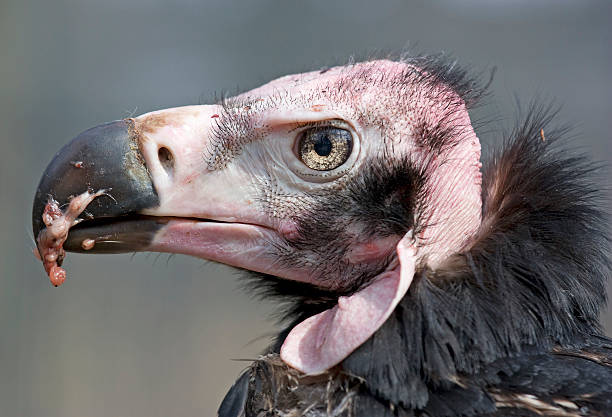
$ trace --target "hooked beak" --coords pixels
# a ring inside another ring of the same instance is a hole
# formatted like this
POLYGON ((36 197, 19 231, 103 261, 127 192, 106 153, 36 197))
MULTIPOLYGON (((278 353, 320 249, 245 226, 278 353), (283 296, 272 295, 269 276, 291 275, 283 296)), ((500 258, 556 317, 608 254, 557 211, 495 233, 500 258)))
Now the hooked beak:
MULTIPOLYGON (((85 235, 89 237, 95 234, 110 234, 116 237, 126 237, 126 219, 144 209, 159 206, 159 198, 143 160, 137 140, 133 133, 133 123, 126 120, 107 123, 90 129, 82 133, 62 148, 55 156, 44 172, 35 195, 32 216, 33 231, 36 238, 45 226, 42 216, 49 197, 63 204, 68 203, 71 197, 88 190, 108 189, 110 194, 92 200, 81 217, 88 220, 92 228, 91 233, 83 233, 85 229, 70 235, 70 239, 64 244, 65 249, 78 251, 81 246, 76 244, 76 239, 85 235), (110 219, 120 220, 117 224, 107 221, 110 219)), ((96 251, 107 252, 119 252, 138 249, 135 242, 122 241, 122 245, 106 244, 98 235, 96 251)), ((137 221, 132 226, 137 229, 153 229, 151 221, 137 221)))
MULTIPOLYGON (((207 165, 205 156, 211 145, 212 132, 221 109, 217 105, 205 106, 191 106, 164 110, 95 127, 80 134, 57 153, 43 174, 33 204, 33 231, 36 239, 46 229, 43 220, 49 198, 56 200, 61 208, 67 206, 72 197, 90 191, 106 190, 104 194, 93 199, 70 228, 63 247, 67 252, 116 253, 142 251, 181 253, 256 271, 300 279, 290 271, 284 271, 266 256, 266 247, 279 237, 272 222, 257 207, 251 178, 247 171, 230 167, 213 169, 207 165)), ((39 243, 39 254, 44 253, 39 243)))

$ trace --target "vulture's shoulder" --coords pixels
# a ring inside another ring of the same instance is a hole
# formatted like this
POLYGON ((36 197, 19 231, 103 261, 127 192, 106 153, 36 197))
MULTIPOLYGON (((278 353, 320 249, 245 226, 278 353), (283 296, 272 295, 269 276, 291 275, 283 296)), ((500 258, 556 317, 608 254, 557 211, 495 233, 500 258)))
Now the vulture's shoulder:
POLYGON ((369 391, 362 380, 336 368, 317 376, 306 376, 284 364, 276 354, 267 355, 254 362, 241 376, 231 388, 219 409, 219 417, 302 416, 306 417, 427 416, 609 416, 612 409, 612 340, 600 338, 582 348, 558 348, 548 352, 527 352, 515 357, 498 360, 476 375, 459 375, 453 384, 429 391, 429 402, 420 410, 408 410, 389 404, 369 391))
POLYGON ((495 401, 498 410, 490 415, 495 416, 612 416, 612 341, 608 339, 601 339, 591 345, 575 349, 571 348, 556 348, 552 352, 520 356, 515 358, 507 358, 497 361, 480 376, 486 382, 488 395, 495 401))
POLYGON ((317 417, 330 416, 378 416, 411 415, 383 403, 370 393, 361 379, 345 373, 338 366, 320 375, 312 376, 305 375, 283 363, 278 354, 270 354, 254 362, 240 377, 230 389, 219 408, 219 417, 253 417, 292 416, 317 417))

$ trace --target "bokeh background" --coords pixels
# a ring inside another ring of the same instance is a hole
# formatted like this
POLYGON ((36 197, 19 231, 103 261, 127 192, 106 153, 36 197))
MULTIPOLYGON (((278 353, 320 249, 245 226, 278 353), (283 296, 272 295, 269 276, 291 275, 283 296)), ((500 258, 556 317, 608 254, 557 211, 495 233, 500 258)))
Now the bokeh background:
MULTIPOLYGON (((485 146, 499 140, 503 128, 513 123, 518 102, 526 104, 536 95, 563 105, 559 119, 575 126, 573 143, 600 161, 612 163, 612 2, 583 0, 423 0, 357 1, 105 0, 1 0, 0 11, 0 417, 109 416, 211 416, 245 363, 237 359, 253 359, 264 347, 275 328, 268 316, 274 307, 237 290, 238 278, 230 269, 181 256, 154 255, 96 256, 70 255, 67 259, 68 282, 59 289, 52 288, 32 252, 30 209, 34 192, 43 169, 60 146, 84 129, 104 122, 167 107, 212 102, 216 95, 246 90, 281 75, 347 62, 348 58, 411 49, 429 52, 447 51, 477 70, 498 69, 490 97, 474 116, 493 121, 479 131, 485 146)), ((609 334, 612 329, 612 315, 607 311, 603 320, 609 334)), ((603 176, 602 186, 611 186, 612 178, 603 176)))

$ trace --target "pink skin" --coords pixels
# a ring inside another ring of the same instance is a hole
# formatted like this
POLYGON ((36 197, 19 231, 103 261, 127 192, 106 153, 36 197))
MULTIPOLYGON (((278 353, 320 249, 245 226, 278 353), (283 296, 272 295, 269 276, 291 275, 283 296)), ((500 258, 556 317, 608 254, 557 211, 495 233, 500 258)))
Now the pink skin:
MULTIPOLYGON (((37 237, 37 250, 35 254, 42 262, 52 284, 56 287, 62 284, 66 278, 66 272, 61 266, 66 253, 62 246, 67 237, 69 229, 81 221, 78 217, 92 200, 101 195, 105 194, 106 190, 100 190, 95 193, 91 193, 87 191, 71 199, 66 210, 62 212, 57 201, 50 197, 45 209, 42 218, 46 228, 42 230, 37 237)), ((88 245, 91 243, 87 242, 84 244, 88 245)))
MULTIPOLYGON (((368 66, 376 66, 381 78, 406 70, 406 64, 388 61, 376 61, 348 67, 333 68, 323 74, 315 72, 282 77, 237 98, 252 101, 246 108, 235 108, 235 113, 252 118, 255 140, 244 147, 243 154, 235 158, 227 169, 208 172, 204 158, 210 147, 211 134, 225 110, 218 105, 192 106, 157 111, 140 116, 134 119, 143 152, 161 200, 161 207, 144 212, 151 215, 208 219, 261 226, 267 234, 276 233, 282 238, 292 236, 293 225, 287 220, 269 216, 252 203, 259 197, 254 190, 260 186, 251 179, 259 173, 248 171, 261 164, 259 160, 247 161, 246 151, 268 141, 269 131, 284 129, 288 131, 298 123, 341 118, 356 126, 361 132, 364 151, 377 152, 381 139, 368 137, 368 121, 360 121, 357 108, 387 116, 397 116, 397 120, 388 128, 389 134, 396 133, 398 137, 406 137, 402 132, 411 130, 411 121, 423 112, 431 125, 451 123, 464 127, 458 131, 462 141, 452 148, 452 154, 427 155, 410 140, 402 140, 395 145, 399 152, 412 154, 418 166, 428 159, 436 173, 428 186, 430 199, 421 218, 429 226, 416 237, 420 255, 427 258, 429 265, 435 267, 447 257, 464 247, 480 223, 480 144, 471 127, 468 113, 461 103, 450 121, 444 122, 449 101, 460 101, 458 97, 441 87, 436 101, 427 95, 417 96, 405 114, 393 114, 395 98, 374 87, 349 100, 318 93, 327 86, 368 66), (175 160, 175 171, 168 175, 157 158, 158 149, 163 146, 170 150, 175 160), (281 101, 288 95, 292 99, 278 107, 270 106, 269 96, 281 101)), ((201 257, 255 270, 267 269, 259 256, 252 265, 237 265, 234 257, 223 258, 223 230, 217 230, 218 234, 211 243, 201 233, 198 240, 191 239, 190 246, 201 246, 197 249, 183 245, 173 247, 171 241, 155 242, 154 250, 187 252, 201 257)), ((273 161, 285 172, 280 180, 288 192, 299 192, 318 185, 296 180, 283 160, 273 161)), ((298 281, 312 282, 310 271, 289 271, 281 276, 274 267, 262 271, 298 281)), ((377 253, 389 253, 389 242, 364 242, 377 253)), ((362 250, 355 247, 348 256, 352 262, 370 257, 362 250)), ((234 252, 237 242, 232 229, 228 253, 234 252)), ((290 150, 282 158, 291 159, 286 164, 298 163, 290 150)), ((287 150, 291 147, 292 138, 287 136, 287 150)), ((251 245, 252 239, 247 234, 246 241, 251 245)))
MULTIPOLYGON (((393 152, 409 156, 416 167, 426 167, 430 181, 426 186, 427 199, 419 218, 426 226, 419 235, 381 239, 356 243, 346 254, 345 261, 355 263, 375 261, 396 249, 398 260, 367 287, 349 297, 340 297, 337 306, 297 325, 290 333, 281 350, 283 360, 306 373, 319 373, 339 363, 373 334, 388 317, 409 288, 417 264, 424 262, 434 269, 450 255, 465 247, 481 223, 480 170, 480 144, 472 128, 467 110, 459 97, 445 86, 431 87, 421 95, 417 79, 410 86, 410 65, 389 61, 374 61, 350 66, 333 68, 324 73, 314 72, 283 77, 240 96, 235 106, 226 108, 216 105, 182 107, 149 113, 133 119, 134 131, 160 199, 160 207, 146 210, 142 214, 172 217, 168 223, 155 237, 149 250, 187 254, 285 278, 320 285, 312 271, 279 266, 267 254, 271 243, 295 238, 297 230, 282 206, 274 213, 265 212, 258 203, 263 180, 273 179, 280 195, 298 195, 323 187, 333 187, 343 174, 329 179, 307 169, 293 152, 296 130, 304 123, 339 119, 353 131, 356 142, 353 160, 346 164, 346 174, 358 170, 367 154, 380 154, 387 145, 380 132, 391 138, 393 152), (414 137, 418 134, 417 121, 428 125, 456 127, 456 145, 434 154, 420 146, 414 137), (219 148, 214 133, 219 123, 229 120, 248 120, 249 131, 235 154, 227 155, 231 142, 219 148), (401 92, 387 87, 386 80, 407 73, 401 92), (172 154, 174 163, 170 168, 159 161, 159 151, 163 146, 172 154), (364 72, 368 74, 368 83, 354 83, 353 79, 364 72), (227 223, 205 223, 193 219, 210 219, 227 223), (399 107, 397 101, 409 96, 399 107), (448 107, 454 110, 449 118, 448 107)), ((62 224, 66 233, 76 215, 69 220, 66 212, 62 224)), ((289 213, 299 215, 297 204, 289 213)), ((48 242, 42 248, 52 248, 48 242)))
MULTIPOLYGON (((319 284, 308 270, 281 267, 264 255, 269 243, 296 236, 295 224, 285 218, 270 217, 255 204, 257 183, 252 180, 260 174, 255 167, 275 161, 271 170, 287 193, 297 193, 320 186, 295 177, 292 173, 303 168, 292 152, 291 128, 299 123, 337 119, 345 120, 361 134, 361 152, 377 152, 382 142, 380 136, 373 135, 367 120, 360 111, 365 108, 389 124, 387 134, 403 137, 412 130, 414 120, 425 120, 432 125, 457 124, 457 144, 450 150, 434 155, 429 154, 410 139, 397 141, 394 145, 398 151, 410 155, 417 166, 428 163, 431 182, 426 186, 429 200, 420 218, 428 226, 417 236, 407 236, 398 243, 395 237, 356 243, 346 255, 346 261, 354 263, 374 261, 389 254, 396 244, 399 264, 375 278, 369 286, 349 297, 341 297, 336 307, 312 317, 297 325, 290 333, 281 349, 281 356, 285 362, 308 374, 320 373, 339 363, 373 334, 388 317, 406 292, 412 280, 416 264, 424 258, 432 269, 466 245, 480 223, 480 146, 464 106, 458 97, 442 86, 427 94, 416 95, 405 113, 397 113, 394 106, 396 98, 374 86, 349 98, 320 93, 343 77, 349 78, 352 71, 360 71, 376 65, 374 79, 388 77, 406 70, 406 64, 384 61, 378 61, 345 68, 334 68, 323 74, 316 72, 284 77, 240 96, 249 102, 249 106, 229 110, 251 118, 253 142, 245 145, 241 153, 224 169, 207 171, 202 158, 215 127, 225 110, 217 106, 194 106, 151 113, 135 119, 141 135, 142 148, 161 200, 160 208, 146 212, 153 215, 195 217, 233 222, 231 224, 205 223, 192 220, 173 220, 155 237, 151 250, 184 253, 294 280, 319 284), (159 146, 167 147, 175 157, 176 167, 170 176, 156 160, 159 146), (266 96, 282 101, 288 96, 292 97, 280 106, 270 106, 266 96), (284 132, 284 141, 273 142, 277 131, 284 132), (456 111, 448 118, 449 103, 455 103, 456 111), (275 143, 285 147, 275 155, 275 143), (261 155, 267 155, 260 160, 248 160, 261 155)), ((360 160, 356 160, 354 169, 358 169, 360 160)))
POLYGON ((398 243, 397 250, 400 267, 384 273, 379 276, 366 288, 348 297, 340 297, 337 306, 309 318, 295 326, 287 337, 281 349, 281 357, 286 363, 307 374, 313 375, 320 374, 339 363, 364 342, 380 327, 393 311, 408 289, 413 279, 417 260, 416 249, 407 236, 398 243))
POLYGON ((346 258, 348 261, 354 264, 364 263, 377 260, 386 256, 387 256, 392 249, 398 245, 398 238, 395 236, 390 236, 388 237, 356 244, 350 248, 346 258))
POLYGON ((268 273, 272 270, 283 276, 298 276, 302 271, 289 269, 273 263, 269 257, 265 255, 265 250, 271 241, 278 240, 278 234, 273 230, 255 225, 240 223, 214 223, 185 219, 172 219, 157 235, 150 248, 151 251, 159 252, 180 253, 223 263, 257 272, 268 273))

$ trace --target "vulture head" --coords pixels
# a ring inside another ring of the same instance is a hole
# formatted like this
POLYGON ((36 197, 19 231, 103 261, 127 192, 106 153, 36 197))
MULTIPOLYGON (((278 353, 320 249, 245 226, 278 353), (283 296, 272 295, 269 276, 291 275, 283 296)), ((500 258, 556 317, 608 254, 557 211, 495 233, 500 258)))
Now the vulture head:
POLYGON ((54 284, 61 284, 66 273, 60 267, 65 251, 107 253, 149 251, 186 254, 249 270, 255 289, 285 301, 288 325, 272 348, 289 371, 314 377, 338 369, 365 382, 362 389, 395 410, 427 407, 440 389, 471 386, 461 377, 476 375, 496 360, 517 355, 528 347, 544 350, 599 334, 598 313, 604 301, 604 281, 609 273, 603 217, 592 201, 597 189, 589 182, 590 165, 581 157, 571 157, 554 147, 557 132, 546 127, 551 114, 536 106, 481 173, 480 144, 467 112, 483 90, 458 66, 435 57, 396 60, 376 60, 284 77, 217 104, 171 108, 97 126, 80 134, 56 155, 44 173, 34 200, 33 227, 40 256, 54 284))

